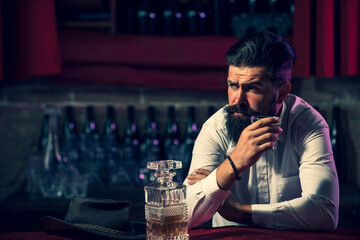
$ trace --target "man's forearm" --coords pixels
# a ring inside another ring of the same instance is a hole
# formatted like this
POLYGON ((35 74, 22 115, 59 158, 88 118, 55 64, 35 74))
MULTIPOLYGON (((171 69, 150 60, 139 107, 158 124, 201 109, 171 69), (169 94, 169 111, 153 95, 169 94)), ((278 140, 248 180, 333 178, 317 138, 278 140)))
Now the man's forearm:
POLYGON ((218 212, 221 216, 227 220, 235 222, 244 224, 251 225, 253 224, 252 217, 251 205, 242 205, 238 202, 231 196, 226 199, 226 200, 223 205, 218 211, 218 212))
POLYGON ((187 198, 189 218, 188 219, 188 224, 189 228, 195 227, 209 220, 214 215, 225 200, 230 194, 230 192, 220 190, 217 184, 216 179, 216 173, 214 172, 201 181, 200 181, 187 187, 187 198))

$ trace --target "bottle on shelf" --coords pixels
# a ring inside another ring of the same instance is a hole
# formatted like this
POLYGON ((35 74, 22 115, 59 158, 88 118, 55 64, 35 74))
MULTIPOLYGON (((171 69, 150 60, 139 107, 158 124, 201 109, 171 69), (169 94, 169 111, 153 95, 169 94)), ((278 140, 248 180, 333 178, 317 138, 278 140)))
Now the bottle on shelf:
POLYGON ((86 109, 86 115, 84 123, 84 125, 81 142, 83 146, 83 147, 90 148, 95 148, 99 146, 100 142, 100 136, 98 132, 97 125, 94 115, 94 107, 92 106, 87 106, 86 109))
POLYGON ((104 181, 101 177, 101 173, 104 169, 105 161, 105 152, 102 144, 100 140, 100 135, 98 131, 97 124, 95 120, 94 107, 89 105, 86 109, 86 115, 84 123, 84 129, 81 135, 80 148, 79 170, 81 174, 86 174, 89 180, 95 188, 95 186, 104 187, 104 181))
POLYGON ((127 169, 128 174, 130 175, 130 179, 133 181, 137 179, 137 174, 136 170, 138 167, 140 160, 140 143, 139 139, 138 130, 135 118, 135 110, 133 106, 129 106, 127 110, 127 119, 125 128, 124 141, 124 151, 123 164, 127 169))
POLYGON ((146 184, 154 180, 154 176, 147 168, 147 162, 161 159, 161 142, 160 135, 157 122, 155 118, 155 109, 153 106, 149 106, 147 110, 147 117, 145 129, 145 133, 140 147, 141 155, 141 160, 139 168, 138 179, 140 185, 146 184))
POLYGON ((77 131, 76 124, 74 118, 74 108, 71 106, 66 106, 64 115, 63 130, 62 134, 61 143, 62 164, 59 170, 61 177, 61 185, 62 193, 65 198, 69 199, 76 196, 78 197, 82 197, 86 196, 87 190, 87 178, 80 174, 80 162, 79 137, 77 131))
POLYGON ((44 114, 41 130, 40 139, 39 137, 38 147, 37 151, 41 153, 42 153, 46 146, 47 141, 48 137, 49 125, 49 114, 44 114))
POLYGON ((150 7, 148 1, 142 0, 141 2, 140 0, 140 5, 138 10, 137 13, 138 24, 139 30, 139 34, 142 35, 146 35, 148 31, 148 12, 150 7))
POLYGON ((119 140, 118 131, 115 115, 115 108, 112 106, 108 106, 106 111, 106 115, 104 128, 103 137, 103 143, 106 150, 111 150, 111 148, 117 148, 119 140))
POLYGON ((214 34, 214 27, 213 29, 214 23, 214 12, 213 5, 211 1, 202 1, 197 15, 198 15, 198 25, 199 29, 198 34, 201 35, 210 35, 214 34))
POLYGON ((115 110, 114 106, 107 106, 106 111, 106 115, 103 136, 103 143, 105 154, 105 160, 103 168, 100 175, 105 182, 110 184, 112 176, 116 170, 118 165, 121 160, 120 153, 119 139, 118 130, 117 124, 115 116, 115 110))
POLYGON ((184 145, 184 156, 182 162, 183 162, 182 173, 182 178, 185 179, 188 174, 188 173, 190 166, 192 157, 192 153, 196 138, 197 138, 199 132, 195 117, 195 107, 193 106, 189 106, 188 108, 187 115, 187 119, 185 136, 184 145))
POLYGON ((157 178, 157 182, 154 182, 144 187, 145 195, 145 214, 147 239, 151 240, 162 239, 189 239, 187 231, 187 220, 188 216, 186 198, 186 186, 181 183, 175 182, 172 180, 176 173, 169 171, 174 170, 181 169, 182 166, 181 161, 167 160, 162 161, 154 161, 147 164, 148 168, 156 171, 155 175, 157 178))
POLYGON ((47 133, 47 138, 45 147, 42 155, 43 163, 42 169, 39 181, 39 184, 42 195, 46 198, 58 198, 62 196, 62 191, 61 182, 62 180, 61 171, 63 171, 63 158, 62 158, 59 140, 58 133, 58 115, 60 114, 60 110, 57 108, 46 108, 45 112, 49 117, 49 121, 47 133))
POLYGON ((177 36, 181 35, 185 35, 187 31, 186 30, 187 25, 186 24, 186 9, 187 5, 186 1, 178 1, 174 0, 177 2, 175 6, 176 7, 174 11, 174 24, 173 26, 174 30, 173 34, 177 36))
POLYGON ((164 35, 171 36, 171 35, 175 35, 175 15, 177 7, 177 1, 175 0, 168 0, 170 1, 165 1, 165 4, 163 14, 163 21, 164 35))
POLYGON ((63 156, 63 160, 64 162, 77 168, 78 160, 79 160, 78 143, 78 136, 73 114, 73 107, 71 106, 66 106, 65 109, 65 113, 63 125, 63 131, 61 140, 61 144, 63 156))
POLYGON ((187 15, 188 31, 188 35, 198 35, 199 33, 199 20, 198 15, 200 8, 200 1, 195 0, 191 0, 189 6, 187 10, 187 15))
POLYGON ((159 18, 158 13, 156 9, 155 1, 149 0, 140 0, 140 3, 138 13, 139 34, 142 35, 153 35, 158 34, 159 30, 159 18))
MULTIPOLYGON (((178 125, 176 120, 176 116, 175 107, 173 106, 169 106, 168 108, 168 112, 166 128, 164 139, 164 159, 175 160, 180 160, 180 162, 183 158, 182 144, 180 143, 180 139, 178 125)), ((176 180, 180 182, 184 179, 182 179, 182 175, 183 174, 179 173, 176 176, 176 180)), ((176 170, 179 171, 181 170, 176 170)))
POLYGON ((138 164, 140 160, 140 152, 138 134, 137 125, 135 119, 135 110, 133 106, 128 106, 127 111, 125 127, 123 140, 121 144, 121 152, 120 161, 115 165, 114 170, 115 170, 111 176, 110 187, 126 186, 132 186, 136 183, 137 179, 137 174, 138 164))
POLYGON ((42 123, 41 128, 40 135, 36 152, 30 156, 29 161, 29 166, 27 170, 27 178, 26 187, 29 198, 32 199, 38 198, 40 195, 40 190, 39 185, 40 177, 42 169, 43 161, 43 153, 46 147, 48 137, 49 125, 49 116, 48 114, 44 114, 42 123))
POLYGON ((173 106, 169 106, 168 108, 168 112, 167 123, 164 142, 164 156, 167 159, 179 160, 179 149, 180 145, 179 132, 178 125, 176 121, 175 107, 173 106))

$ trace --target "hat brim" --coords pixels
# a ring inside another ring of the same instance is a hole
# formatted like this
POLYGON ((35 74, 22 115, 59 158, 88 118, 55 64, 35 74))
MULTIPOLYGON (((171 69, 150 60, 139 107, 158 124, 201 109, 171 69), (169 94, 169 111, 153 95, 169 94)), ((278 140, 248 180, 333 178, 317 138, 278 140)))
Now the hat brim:
POLYGON ((40 224, 43 230, 46 232, 58 235, 71 237, 78 239, 118 239, 129 240, 146 239, 146 226, 144 222, 135 222, 137 221, 132 222, 133 227, 136 235, 118 235, 86 228, 84 228, 71 224, 59 219, 49 216, 45 216, 40 220, 40 224))

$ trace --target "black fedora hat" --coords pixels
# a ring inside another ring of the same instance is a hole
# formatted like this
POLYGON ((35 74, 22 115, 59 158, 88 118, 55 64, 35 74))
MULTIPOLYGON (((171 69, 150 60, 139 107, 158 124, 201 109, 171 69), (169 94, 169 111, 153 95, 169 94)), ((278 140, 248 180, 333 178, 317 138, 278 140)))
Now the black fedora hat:
POLYGON ((78 239, 122 239, 126 240, 133 239, 146 239, 146 227, 144 222, 131 222, 130 207, 131 203, 128 201, 120 201, 105 199, 81 198, 73 198, 70 202, 68 210, 64 221, 50 216, 43 217, 40 221, 42 229, 46 232, 58 235, 66 236, 78 239))

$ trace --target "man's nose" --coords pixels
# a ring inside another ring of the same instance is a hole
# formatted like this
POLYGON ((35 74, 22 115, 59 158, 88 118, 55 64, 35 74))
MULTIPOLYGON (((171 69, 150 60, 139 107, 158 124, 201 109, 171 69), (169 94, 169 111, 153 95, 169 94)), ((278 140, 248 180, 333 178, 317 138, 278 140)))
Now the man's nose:
POLYGON ((239 88, 236 94, 234 104, 237 104, 246 103, 246 97, 244 93, 241 89, 242 88, 239 88))

